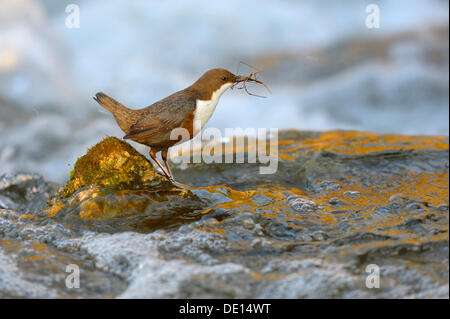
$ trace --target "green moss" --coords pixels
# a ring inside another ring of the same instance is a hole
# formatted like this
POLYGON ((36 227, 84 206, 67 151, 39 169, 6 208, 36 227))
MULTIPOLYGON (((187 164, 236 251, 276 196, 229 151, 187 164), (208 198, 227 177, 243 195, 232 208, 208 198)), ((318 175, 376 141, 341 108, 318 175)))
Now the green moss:
POLYGON ((149 187, 158 185, 164 188, 172 188, 171 184, 157 173, 149 161, 129 144, 114 137, 108 137, 89 149, 87 153, 76 161, 74 168, 70 174, 70 179, 63 189, 61 196, 68 197, 78 190, 86 186, 96 185, 102 188, 125 189, 144 189, 149 187))
POLYGON ((97 144, 90 148, 86 154, 77 159, 73 169, 70 173, 70 179, 64 187, 49 200, 46 213, 51 217, 71 218, 75 212, 76 217, 85 220, 101 220, 109 218, 126 216, 132 213, 142 213, 152 201, 166 199, 171 194, 190 201, 192 193, 175 187, 165 178, 157 174, 151 163, 129 144, 114 137, 107 137, 97 144))
POLYGON ((70 171, 69 174, 69 180, 73 178, 75 173, 75 170, 74 169, 70 171))

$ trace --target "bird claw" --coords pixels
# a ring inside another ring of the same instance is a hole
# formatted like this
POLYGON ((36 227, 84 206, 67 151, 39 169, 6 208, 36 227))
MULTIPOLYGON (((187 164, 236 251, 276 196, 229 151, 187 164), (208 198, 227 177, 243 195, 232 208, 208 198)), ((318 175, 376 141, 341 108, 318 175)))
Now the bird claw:
POLYGON ((182 188, 179 183, 174 180, 174 178, 166 176, 161 170, 156 170, 156 173, 159 174, 159 175, 164 177, 175 186, 178 188, 182 188))
POLYGON ((159 175, 167 178, 165 174, 160 170, 155 170, 158 175, 159 173, 159 175))
POLYGON ((169 179, 169 180, 172 184, 174 186, 177 188, 184 188, 183 184, 181 184, 177 182, 172 178, 169 179))

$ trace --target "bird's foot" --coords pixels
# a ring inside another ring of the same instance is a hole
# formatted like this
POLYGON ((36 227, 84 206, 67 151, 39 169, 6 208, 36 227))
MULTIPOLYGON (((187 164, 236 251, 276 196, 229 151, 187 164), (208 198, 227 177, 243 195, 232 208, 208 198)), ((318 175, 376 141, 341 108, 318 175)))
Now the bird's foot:
POLYGON ((184 188, 182 184, 179 183, 172 178, 169 178, 169 180, 172 184, 173 185, 178 188, 184 188))
POLYGON ((159 175, 167 178, 166 174, 163 173, 165 172, 160 171, 162 170, 157 169, 155 170, 158 175, 159 173, 159 175))
POLYGON ((164 174, 165 173, 160 170, 156 170, 156 173, 159 174, 159 175, 164 177, 176 187, 179 188, 183 188, 182 184, 181 184, 176 181, 175 181, 173 177, 169 177, 164 174))

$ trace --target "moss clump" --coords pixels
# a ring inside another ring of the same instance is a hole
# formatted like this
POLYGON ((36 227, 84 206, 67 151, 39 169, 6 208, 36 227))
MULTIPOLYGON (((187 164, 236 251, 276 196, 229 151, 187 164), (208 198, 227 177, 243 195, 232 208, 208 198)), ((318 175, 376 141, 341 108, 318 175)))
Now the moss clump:
POLYGON ((64 187, 49 200, 46 212, 50 217, 70 218, 74 216, 83 220, 100 220, 108 218, 127 216, 133 213, 143 213, 150 202, 156 200, 161 200, 170 195, 185 197, 190 193, 173 186, 166 178, 159 175, 148 160, 127 143, 114 137, 108 137, 89 149, 87 153, 76 161, 74 168, 70 173, 70 179, 64 187))
POLYGON ((125 189, 145 189, 151 187, 158 187, 166 189, 174 187, 165 178, 157 174, 151 163, 131 146, 129 144, 114 137, 108 137, 89 149, 87 153, 76 161, 73 171, 70 174, 70 179, 63 189, 60 195, 65 198, 69 197, 76 191, 86 186, 96 185, 100 188, 125 189))

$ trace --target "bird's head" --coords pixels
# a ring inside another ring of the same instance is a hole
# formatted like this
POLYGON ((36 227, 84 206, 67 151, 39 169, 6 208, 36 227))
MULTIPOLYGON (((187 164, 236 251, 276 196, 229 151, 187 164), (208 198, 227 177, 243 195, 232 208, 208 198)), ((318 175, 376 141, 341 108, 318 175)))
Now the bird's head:
POLYGON ((237 76, 225 69, 221 68, 216 68, 208 71, 201 76, 191 87, 199 91, 202 95, 202 99, 209 100, 214 93, 221 95, 230 87, 234 84, 245 80, 244 77, 237 76))

